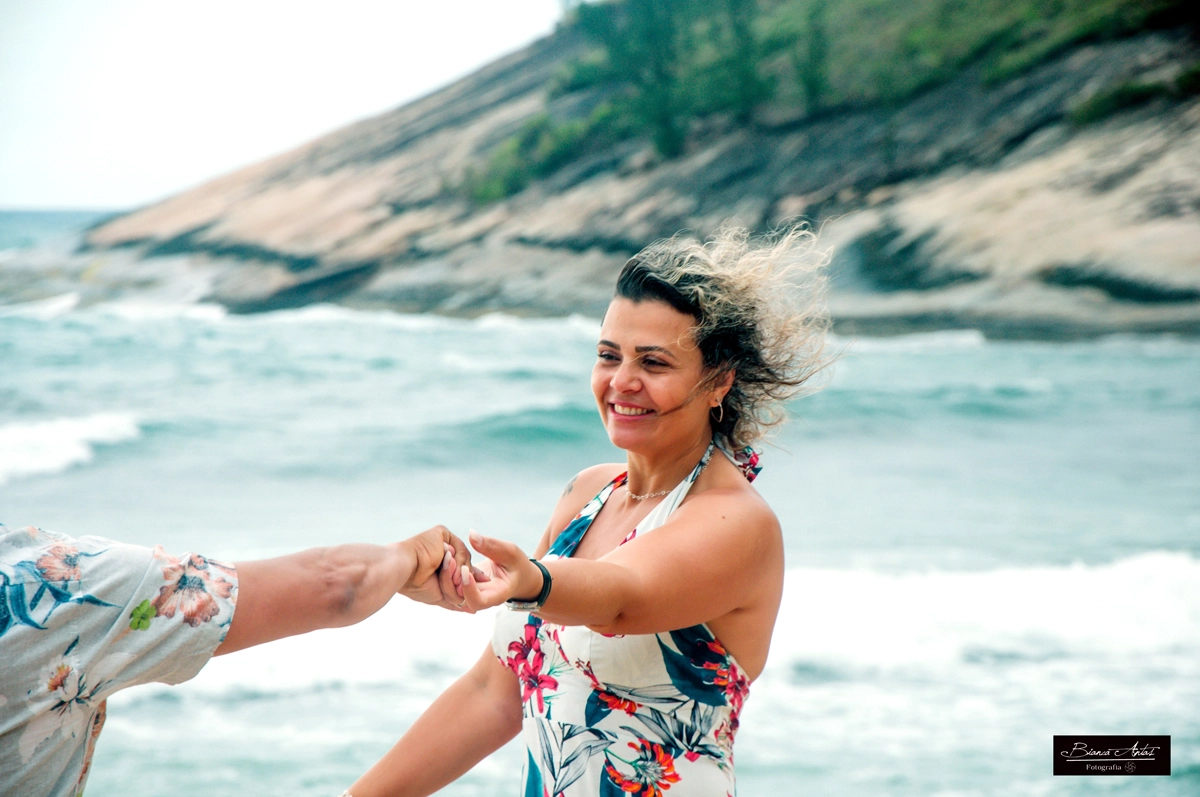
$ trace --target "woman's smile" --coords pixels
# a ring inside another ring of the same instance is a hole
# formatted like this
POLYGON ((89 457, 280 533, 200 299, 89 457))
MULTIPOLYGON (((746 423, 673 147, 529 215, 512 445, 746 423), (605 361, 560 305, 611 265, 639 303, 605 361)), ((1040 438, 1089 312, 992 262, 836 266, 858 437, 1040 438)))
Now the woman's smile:
POLYGON ((654 410, 638 406, 613 402, 610 407, 614 413, 625 418, 641 418, 654 413, 654 410))

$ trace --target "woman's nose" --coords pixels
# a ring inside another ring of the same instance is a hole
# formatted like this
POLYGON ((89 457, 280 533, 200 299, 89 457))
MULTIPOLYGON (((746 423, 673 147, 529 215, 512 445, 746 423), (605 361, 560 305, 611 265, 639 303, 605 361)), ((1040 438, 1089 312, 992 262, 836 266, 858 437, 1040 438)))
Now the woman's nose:
POLYGON ((626 360, 619 365, 612 379, 612 385, 615 390, 622 393, 630 393, 637 392, 641 388, 640 379, 635 368, 634 364, 626 360))

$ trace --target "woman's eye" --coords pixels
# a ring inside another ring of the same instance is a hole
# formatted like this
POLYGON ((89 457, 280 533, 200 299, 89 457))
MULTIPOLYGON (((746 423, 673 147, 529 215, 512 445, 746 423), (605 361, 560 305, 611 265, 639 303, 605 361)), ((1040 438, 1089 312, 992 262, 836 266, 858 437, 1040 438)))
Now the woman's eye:
POLYGON ((598 353, 598 359, 613 362, 617 361, 619 358, 614 354, 610 352, 602 352, 604 351, 598 353))
POLYGON ((652 367, 661 367, 667 364, 664 362, 653 359, 644 359, 643 362, 645 366, 652 367))

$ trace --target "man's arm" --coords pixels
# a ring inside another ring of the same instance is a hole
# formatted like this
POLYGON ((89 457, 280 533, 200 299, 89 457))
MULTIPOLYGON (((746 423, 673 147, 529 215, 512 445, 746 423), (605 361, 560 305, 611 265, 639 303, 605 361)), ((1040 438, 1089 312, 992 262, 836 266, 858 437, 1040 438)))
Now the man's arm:
POLYGON ((416 600, 452 605, 438 597, 457 592, 460 566, 469 563, 470 555, 464 543, 440 525, 407 540, 386 545, 352 544, 312 549, 273 559, 235 563, 238 576, 238 596, 232 622, 225 638, 214 654, 220 655, 278 639, 323 628, 346 626, 363 620, 383 607, 398 591, 416 600), (447 556, 452 556, 457 566, 444 568, 439 582, 439 569, 447 556))

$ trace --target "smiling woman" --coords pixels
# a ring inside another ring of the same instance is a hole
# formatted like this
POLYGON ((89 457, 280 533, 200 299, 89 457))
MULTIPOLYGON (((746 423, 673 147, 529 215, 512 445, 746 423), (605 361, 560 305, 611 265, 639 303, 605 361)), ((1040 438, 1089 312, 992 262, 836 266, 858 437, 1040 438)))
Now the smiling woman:
POLYGON ((599 412, 611 442, 627 452, 627 463, 594 466, 578 474, 562 493, 532 560, 513 544, 473 534, 472 545, 491 559, 486 581, 463 571, 465 605, 473 611, 507 602, 511 610, 498 616, 492 642, 473 669, 442 694, 388 754, 350 789, 355 797, 432 794, 520 732, 527 745, 524 794, 592 797, 637 794, 645 797, 732 794, 735 789, 732 746, 749 685, 764 670, 783 585, 783 545, 778 519, 750 484, 757 471, 757 456, 748 446, 778 420, 776 403, 802 389, 821 368, 826 319, 820 308, 822 256, 805 230, 754 243, 743 230, 727 229, 703 245, 677 237, 651 246, 625 265, 602 325, 591 382, 599 412))

